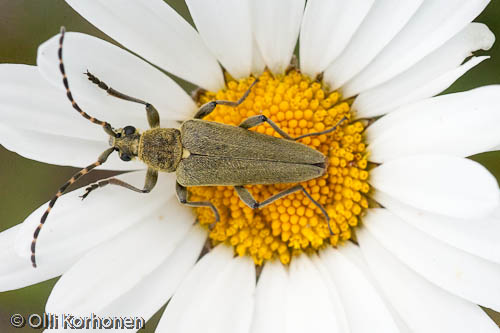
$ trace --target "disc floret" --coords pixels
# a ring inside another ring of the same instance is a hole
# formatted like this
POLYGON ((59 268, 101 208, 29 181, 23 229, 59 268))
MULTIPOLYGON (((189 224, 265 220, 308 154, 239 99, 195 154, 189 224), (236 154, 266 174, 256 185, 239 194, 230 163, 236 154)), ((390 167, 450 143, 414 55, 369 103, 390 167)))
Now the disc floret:
MULTIPOLYGON (((326 209, 331 219, 332 236, 320 210, 300 191, 280 199, 261 209, 254 210, 244 204, 231 186, 190 187, 191 200, 200 201, 211 200, 221 214, 221 221, 213 225, 213 213, 207 208, 196 208, 199 223, 210 229, 209 237, 215 243, 225 243, 234 247, 236 253, 241 256, 250 255, 258 266, 266 260, 277 258, 284 264, 288 264, 293 255, 303 252, 315 251, 325 246, 336 246, 353 237, 353 228, 359 224, 359 220, 368 205, 366 195, 369 191, 366 147, 363 136, 364 124, 360 121, 354 121, 349 102, 342 100, 339 91, 328 92, 322 84, 292 69, 285 75, 273 75, 267 71, 259 76, 259 81, 247 99, 238 107, 218 106, 205 120, 237 125, 247 118, 259 114, 267 116, 292 137, 314 132, 319 132, 334 126, 344 117, 348 119, 333 133, 304 138, 299 141, 321 152, 329 158, 329 166, 324 176, 301 183, 311 196, 326 209)), ((200 95, 197 103, 201 105, 212 100, 238 100, 256 78, 251 77, 237 80, 228 77, 226 88, 216 92, 206 92, 200 95)), ((257 201, 261 201, 295 184, 275 184, 246 186, 257 201)), ((250 130, 280 138, 281 136, 265 123, 250 130)))

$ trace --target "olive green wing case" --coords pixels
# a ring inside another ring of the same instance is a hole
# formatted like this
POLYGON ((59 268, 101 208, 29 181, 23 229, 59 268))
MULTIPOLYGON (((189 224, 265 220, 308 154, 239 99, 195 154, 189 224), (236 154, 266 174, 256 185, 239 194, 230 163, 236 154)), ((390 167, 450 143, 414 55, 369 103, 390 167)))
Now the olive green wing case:
POLYGON ((324 172, 324 168, 313 165, 301 164, 293 164, 282 162, 238 159, 215 156, 192 155, 180 161, 176 171, 177 181, 184 186, 198 186, 221 185, 233 186, 238 185, 261 184, 290 183, 294 183, 311 179, 321 176, 324 172))
POLYGON ((325 156, 319 152, 307 146, 297 142, 278 138, 254 132, 240 127, 213 122, 198 120, 189 120, 184 122, 181 128, 183 147, 187 149, 191 154, 213 156, 229 157, 239 159, 277 161, 289 163, 306 164, 318 164, 325 163, 325 156))

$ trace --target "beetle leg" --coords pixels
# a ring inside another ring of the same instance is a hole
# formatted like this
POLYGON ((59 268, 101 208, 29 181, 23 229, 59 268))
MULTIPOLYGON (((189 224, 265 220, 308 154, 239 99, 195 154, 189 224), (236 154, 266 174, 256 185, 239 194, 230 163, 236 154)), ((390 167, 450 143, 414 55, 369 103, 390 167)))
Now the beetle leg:
POLYGON ((217 105, 225 105, 235 107, 239 106, 248 96, 250 93, 253 86, 258 82, 257 78, 250 86, 241 98, 237 101, 215 100, 202 105, 195 115, 193 119, 202 119, 213 111, 217 105))
POLYGON ((211 202, 207 201, 204 202, 200 201, 192 202, 194 201, 188 201, 187 195, 188 196, 187 188, 176 182, 176 192, 179 202, 188 206, 195 207, 207 207, 211 208, 215 216, 216 221, 214 222, 219 222, 220 218, 220 216, 217 209, 211 202))
POLYGON ((117 91, 109 86, 94 75, 88 71, 85 73, 90 81, 95 84, 100 88, 106 91, 109 95, 125 100, 145 105, 147 116, 148 122, 151 128, 159 127, 160 123, 159 113, 158 112, 153 105, 140 99, 129 96, 117 91))
POLYGON ((316 136, 330 133, 336 130, 339 125, 344 121, 348 119, 345 116, 334 126, 326 130, 319 132, 315 132, 302 135, 294 138, 289 135, 285 132, 275 123, 265 115, 257 115, 248 118, 242 122, 239 126, 240 127, 247 129, 251 128, 266 122, 277 132, 284 138, 290 140, 298 140, 310 136, 316 136))
POLYGON ((319 208, 325 217, 329 228, 330 234, 334 235, 330 225, 330 219, 326 211, 322 205, 313 199, 309 193, 305 189, 302 185, 298 184, 288 189, 282 191, 278 193, 259 203, 255 199, 252 195, 247 189, 242 186, 234 186, 235 190, 242 201, 248 206, 253 209, 265 207, 267 205, 281 198, 293 193, 301 190, 307 197, 307 198, 319 208))
POLYGON ((112 178, 100 181, 90 185, 86 188, 86 192, 81 196, 82 200, 86 198, 89 194, 91 192, 97 189, 97 188, 101 188, 109 184, 113 185, 117 185, 139 193, 149 193, 155 186, 157 181, 158 173, 157 171, 151 168, 148 168, 143 189, 140 189, 123 181, 116 178, 112 178))
POLYGON ((320 132, 315 132, 302 135, 295 138, 294 139, 294 140, 298 140, 306 137, 313 136, 317 136, 330 133, 336 130, 347 118, 345 115, 336 125, 330 128, 320 132))
POLYGON ((266 122, 277 132, 284 138, 290 140, 295 140, 295 139, 282 130, 279 126, 270 119, 264 115, 258 115, 247 118, 238 126, 247 129, 257 126, 265 122, 266 122))

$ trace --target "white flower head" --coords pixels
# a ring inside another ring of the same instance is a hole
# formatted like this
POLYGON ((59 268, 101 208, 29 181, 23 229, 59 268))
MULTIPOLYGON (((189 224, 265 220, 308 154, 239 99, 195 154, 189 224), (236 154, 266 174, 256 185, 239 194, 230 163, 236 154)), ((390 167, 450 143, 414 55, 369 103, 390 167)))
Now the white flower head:
MULTIPOLYGON (((307 193, 295 192, 255 211, 243 203, 232 186, 189 186, 189 201, 213 202, 221 218, 216 224, 212 210, 206 207, 193 209, 179 203, 175 193, 176 173, 160 173, 155 188, 149 194, 139 194, 115 185, 97 189, 81 202, 82 190, 57 195, 57 202, 38 237, 35 270, 30 263, 32 237, 47 206, 35 210, 23 223, 1 233, 0 289, 13 290, 61 275, 48 300, 45 312, 59 314, 143 317, 146 321, 169 300, 157 332, 434 332, 498 332, 498 328, 478 305, 500 311, 500 193, 496 180, 483 166, 465 157, 500 147, 499 85, 494 85, 454 94, 436 96, 488 56, 471 56, 474 51, 490 49, 496 38, 484 24, 471 22, 490 1, 370 0, 349 1, 297 0, 186 0, 197 31, 163 1, 66 0, 81 15, 131 52, 82 33, 66 32, 63 47, 66 84, 61 78, 59 54, 60 34, 39 46, 37 66, 0 64, 0 78, 9 83, 0 92, 4 108, 0 144, 30 159, 56 164, 84 167, 96 160, 118 133, 144 133, 150 126, 143 104, 158 110, 161 128, 179 128, 181 122, 191 119, 201 105, 212 100, 239 100, 247 90, 249 94, 239 106, 219 105, 204 120, 236 125, 252 116, 264 115, 293 138, 338 126, 335 131, 302 138, 300 142, 321 152, 328 160, 324 175, 301 183, 307 193), (113 126, 103 130, 83 119, 67 100, 67 82, 74 100, 93 122, 105 121, 113 126), (184 79, 201 88, 191 96, 161 70, 184 79), (117 92, 137 98, 134 102, 116 98, 117 92), (300 40, 298 64, 293 64, 296 42, 300 40)), ((121 150, 80 173, 85 174, 93 168, 130 171, 115 180, 141 187, 146 173, 140 146, 129 145, 134 161, 121 150)), ((244 187, 260 202, 294 185, 290 184, 263 184, 244 187)), ((264 123, 250 130, 281 138, 276 128, 264 123)))

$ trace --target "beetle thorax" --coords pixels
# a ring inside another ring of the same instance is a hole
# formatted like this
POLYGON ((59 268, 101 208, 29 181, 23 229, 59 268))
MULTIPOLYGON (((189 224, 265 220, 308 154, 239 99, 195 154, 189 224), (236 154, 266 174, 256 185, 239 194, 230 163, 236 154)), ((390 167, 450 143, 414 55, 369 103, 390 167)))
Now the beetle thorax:
POLYGON ((180 131, 176 129, 160 128, 155 128, 145 131, 140 138, 138 148, 138 157, 150 167, 159 171, 168 172, 172 172, 176 170, 178 164, 182 157, 182 147, 180 131))

